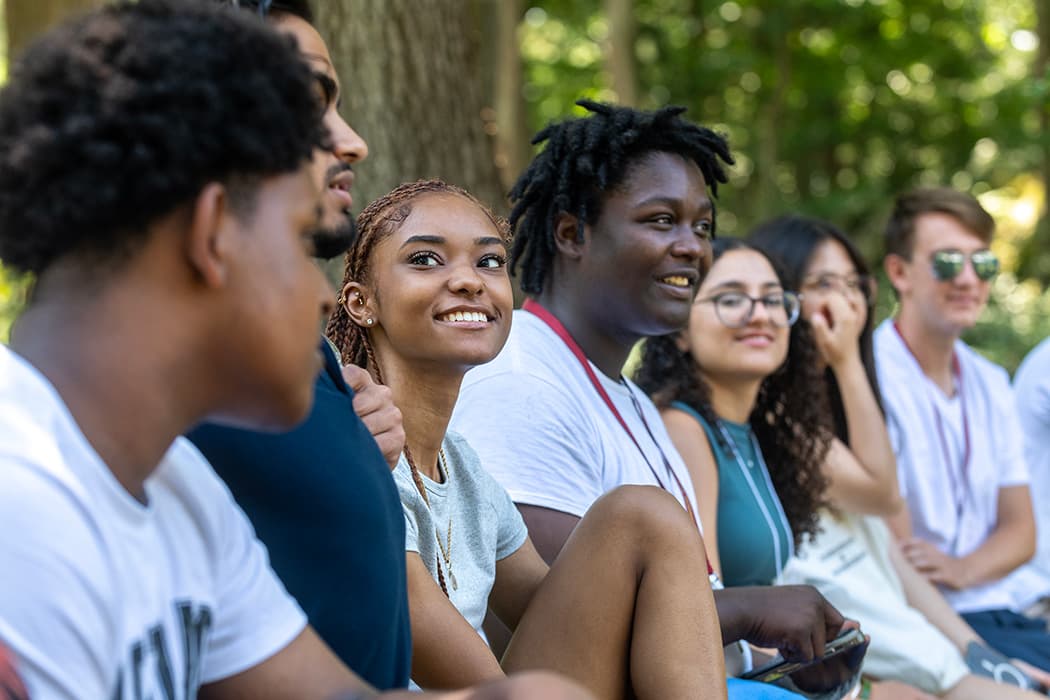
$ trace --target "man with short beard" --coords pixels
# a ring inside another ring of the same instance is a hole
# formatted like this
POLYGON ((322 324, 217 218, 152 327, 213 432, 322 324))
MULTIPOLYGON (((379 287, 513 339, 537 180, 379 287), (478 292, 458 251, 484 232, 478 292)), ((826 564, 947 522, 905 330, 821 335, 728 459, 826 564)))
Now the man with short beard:
MULTIPOLYGON (((405 442, 400 416, 386 387, 375 385, 367 373, 357 366, 342 368, 326 342, 319 341, 326 363, 316 382, 314 407, 304 423, 287 434, 272 434, 208 424, 188 434, 230 488, 269 551, 273 567, 321 637, 345 663, 378 688, 406 688, 409 679, 411 650, 404 554, 405 527, 398 494, 390 473, 405 442)), ((324 120, 331 138, 331 149, 316 155, 313 173, 324 190, 322 224, 314 239, 317 258, 329 258, 344 253, 355 236, 350 189, 354 179, 353 165, 368 157, 367 145, 338 112, 341 85, 324 41, 312 25, 313 15, 306 0, 240 1, 245 11, 264 15, 273 28, 293 38, 316 74, 318 91, 325 104, 324 120)))

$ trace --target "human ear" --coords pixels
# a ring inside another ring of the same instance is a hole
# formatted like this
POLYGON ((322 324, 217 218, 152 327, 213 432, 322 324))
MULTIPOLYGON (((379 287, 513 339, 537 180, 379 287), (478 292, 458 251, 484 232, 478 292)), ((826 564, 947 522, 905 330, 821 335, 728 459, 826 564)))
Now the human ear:
POLYGON ((199 278, 209 287, 222 287, 226 282, 230 272, 230 262, 236 250, 235 229, 236 223, 230 210, 229 194, 221 183, 208 183, 190 205, 189 218, 185 241, 187 259, 199 278))
POLYGON ((365 287, 357 281, 350 281, 343 288, 340 298, 342 306, 354 323, 359 326, 366 328, 375 327, 377 315, 373 298, 365 287))
POLYGON ((579 259, 582 255, 582 250, 586 240, 585 231, 581 231, 581 227, 578 218, 566 212, 560 212, 556 218, 554 228, 555 245, 559 254, 572 259, 579 259))
POLYGON ((886 256, 883 263, 884 270, 891 285, 899 294, 903 293, 908 286, 908 280, 907 269, 908 261, 896 254, 891 253, 886 256))

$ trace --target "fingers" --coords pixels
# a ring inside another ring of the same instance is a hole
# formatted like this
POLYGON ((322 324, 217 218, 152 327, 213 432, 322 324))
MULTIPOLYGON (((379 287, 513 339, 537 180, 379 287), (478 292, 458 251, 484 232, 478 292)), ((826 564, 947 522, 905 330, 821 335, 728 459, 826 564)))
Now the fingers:
POLYGON ((375 384, 367 370, 356 365, 346 365, 341 368, 341 372, 344 380, 351 389, 356 393, 362 392, 370 385, 375 384))

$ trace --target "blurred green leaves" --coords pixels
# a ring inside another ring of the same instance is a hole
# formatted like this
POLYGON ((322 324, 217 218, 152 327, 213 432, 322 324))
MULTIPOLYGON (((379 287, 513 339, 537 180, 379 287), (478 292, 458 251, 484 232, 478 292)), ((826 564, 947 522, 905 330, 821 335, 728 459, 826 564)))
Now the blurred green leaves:
MULTIPOLYGON (((719 231, 740 236, 761 220, 788 210, 828 218, 851 233, 872 261, 881 257, 880 232, 895 193, 920 184, 947 184, 1000 200, 1021 197, 1038 215, 1043 201, 1041 172, 1050 166, 1045 116, 1050 108, 1050 71, 1034 73, 1039 46, 1035 0, 808 0, 789 4, 775 0, 635 0, 636 56, 641 107, 650 108, 670 103, 687 105, 691 117, 728 134, 738 159, 730 186, 720 190, 719 231)), ((581 96, 615 100, 600 46, 607 31, 600 1, 534 0, 526 16, 522 41, 530 122, 534 129, 569 112, 573 101, 581 96)), ((1050 299, 1041 292, 1050 277, 1050 222, 1035 235, 1037 217, 1016 221, 1012 205, 996 210, 1002 235, 997 245, 1007 264, 984 321, 969 337, 991 356, 1012 368, 1024 351, 1049 332, 1050 299)))

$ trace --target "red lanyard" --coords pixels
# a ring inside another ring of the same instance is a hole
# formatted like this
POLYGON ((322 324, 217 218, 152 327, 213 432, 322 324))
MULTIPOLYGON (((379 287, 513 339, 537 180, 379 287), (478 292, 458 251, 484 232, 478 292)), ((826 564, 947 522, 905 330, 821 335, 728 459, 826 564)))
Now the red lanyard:
MULTIPOLYGON (((963 512, 970 489, 968 475, 971 450, 970 430, 963 386, 961 366, 957 356, 953 351, 952 364, 953 375, 956 381, 956 388, 959 398, 963 422, 964 449, 961 462, 958 470, 952 468, 950 454, 940 411, 934 397, 928 393, 928 398, 934 413, 943 460, 952 484, 953 496, 956 502, 957 522, 956 536, 952 548, 957 547, 963 512), (960 479, 957 483, 956 470, 960 479)), ((904 346, 918 363, 918 359, 901 332, 898 323, 894 321, 893 326, 904 346)))
MULTIPOLYGON (((595 374, 585 353, 560 321, 539 303, 532 299, 527 299, 521 308, 536 316, 553 330, 578 360, 598 394, 635 445, 660 487, 670 493, 670 489, 666 486, 638 441, 595 374)), ((644 415, 640 404, 635 397, 633 391, 627 386, 633 403, 650 437, 660 453, 665 469, 674 480, 682 497, 685 508, 699 531, 699 524, 689 498, 688 494, 652 432, 644 415)), ((709 560, 707 564, 709 576, 713 571, 709 560)))

